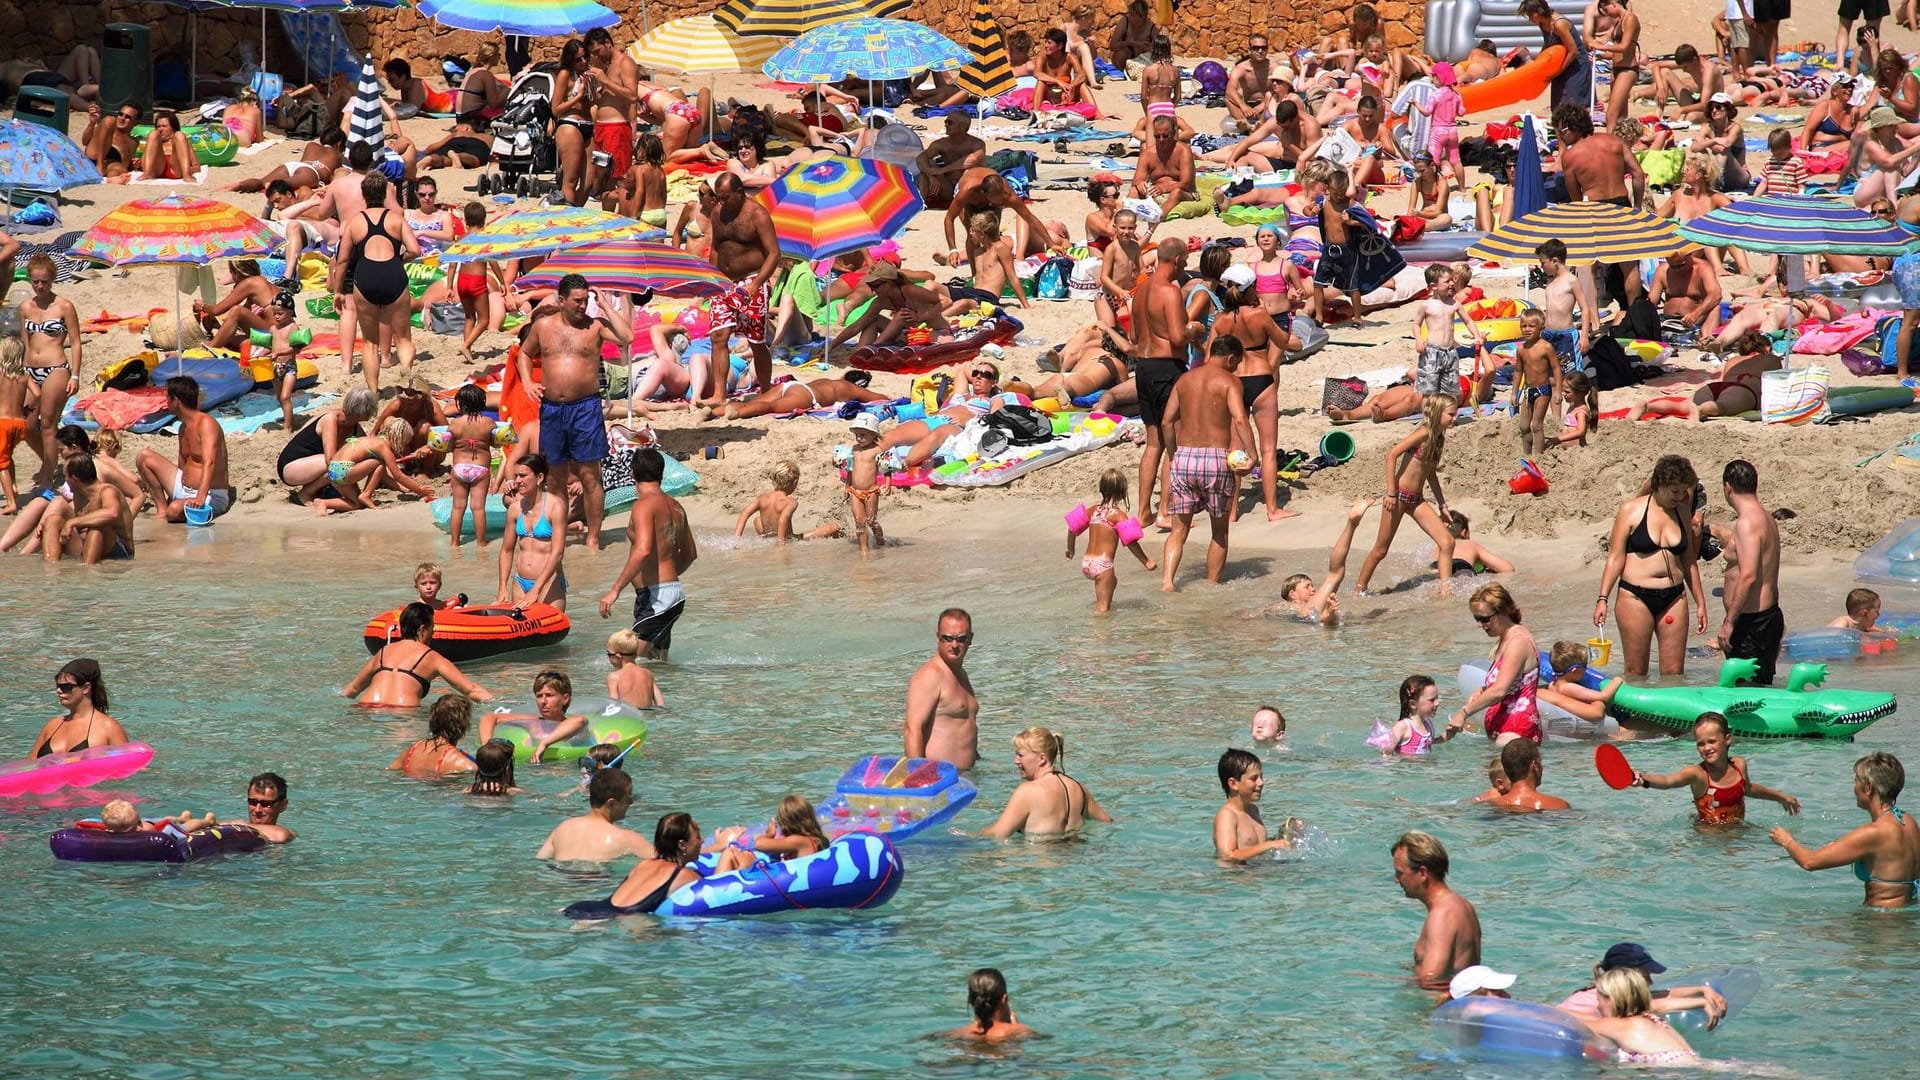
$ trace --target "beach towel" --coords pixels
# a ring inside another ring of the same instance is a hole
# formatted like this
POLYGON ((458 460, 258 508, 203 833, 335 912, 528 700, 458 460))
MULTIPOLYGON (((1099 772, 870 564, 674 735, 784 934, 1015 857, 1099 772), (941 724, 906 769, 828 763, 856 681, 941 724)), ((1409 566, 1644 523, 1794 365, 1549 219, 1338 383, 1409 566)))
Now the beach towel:
POLYGON ((1859 344, 1874 333, 1879 320, 1889 313, 1865 308, 1834 321, 1825 323, 1812 320, 1804 321, 1795 328, 1798 337, 1791 349, 1792 354, 1807 355, 1836 355, 1859 344))
POLYGON ((354 94, 347 107, 345 128, 349 147, 357 143, 364 143, 377 150, 384 148, 385 119, 381 104, 381 93, 379 77, 370 59, 361 70, 354 94))
POLYGON ((243 156, 253 156, 269 148, 280 145, 284 140, 277 138, 269 138, 238 149, 238 153, 243 156))
MULTIPOLYGON (((996 107, 1002 111, 1012 108, 1035 111, 1033 103, 1034 90, 1030 88, 1014 90, 996 100, 996 107)), ((1037 111, 1062 111, 1071 112, 1091 120, 1098 119, 1100 115, 1097 106, 1083 102, 1070 105, 1047 103, 1039 105, 1037 111)))
MULTIPOLYGON (((1114 443, 1124 437, 1130 426, 1137 428, 1139 421, 1092 413, 1072 413, 1054 417, 1056 434, 1047 442, 1030 445, 1008 445, 996 454, 973 451, 966 455, 959 455, 932 470, 931 480, 934 485, 952 487, 987 487, 1004 485, 1023 475, 1114 443)), ((949 440, 949 445, 966 437, 964 432, 949 440)), ((981 422, 975 421, 968 430, 981 422)))
MULTIPOLYGON (((280 421, 282 417, 279 401, 273 394, 255 391, 211 412, 224 432, 230 434, 250 435, 280 421)), ((307 413, 332 404, 340 395, 328 393, 315 394, 308 391, 296 391, 291 401, 295 413, 307 413)))
POLYGON ((129 390, 106 390, 83 397, 75 403, 79 411, 87 415, 103 430, 126 430, 143 418, 164 409, 166 405, 166 391, 164 386, 147 386, 129 390))
POLYGON ((55 243, 22 243, 14 259, 14 276, 16 281, 25 281, 27 273, 27 263, 37 255, 47 255, 54 262, 56 269, 56 283, 68 283, 78 280, 82 271, 96 268, 94 264, 74 258, 66 253, 80 237, 80 233, 74 232, 57 237, 55 243))
POLYGON ((144 173, 137 171, 129 173, 127 183, 132 184, 167 186, 203 185, 208 175, 208 167, 202 164, 189 179, 162 178, 147 178, 144 173))

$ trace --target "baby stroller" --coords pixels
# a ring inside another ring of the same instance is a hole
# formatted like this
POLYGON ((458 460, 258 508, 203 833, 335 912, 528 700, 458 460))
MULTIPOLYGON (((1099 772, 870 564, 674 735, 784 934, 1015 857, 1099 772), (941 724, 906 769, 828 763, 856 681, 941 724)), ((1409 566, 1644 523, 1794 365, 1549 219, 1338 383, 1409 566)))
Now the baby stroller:
POLYGON ((556 186, 557 151, 548 129, 552 121, 551 101, 557 67, 549 63, 530 67, 513 79, 501 114, 491 123, 493 159, 500 171, 481 175, 478 191, 482 196, 508 192, 524 197, 541 195, 556 186), (535 174, 545 174, 551 178, 542 182, 535 174))

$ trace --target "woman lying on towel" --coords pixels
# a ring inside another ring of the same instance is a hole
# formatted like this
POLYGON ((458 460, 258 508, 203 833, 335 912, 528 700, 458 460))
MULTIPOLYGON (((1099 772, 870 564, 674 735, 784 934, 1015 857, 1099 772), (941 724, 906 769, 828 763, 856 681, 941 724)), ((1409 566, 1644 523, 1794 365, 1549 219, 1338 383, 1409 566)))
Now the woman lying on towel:
POLYGON ((1761 374, 1782 368, 1781 360, 1773 351, 1769 339, 1758 332, 1748 332, 1732 343, 1731 351, 1736 354, 1723 368, 1720 379, 1698 388, 1690 398, 1666 394, 1637 404, 1628 410, 1627 419, 1634 420, 1663 416, 1681 416, 1698 421, 1719 417, 1733 417, 1759 409, 1761 374))

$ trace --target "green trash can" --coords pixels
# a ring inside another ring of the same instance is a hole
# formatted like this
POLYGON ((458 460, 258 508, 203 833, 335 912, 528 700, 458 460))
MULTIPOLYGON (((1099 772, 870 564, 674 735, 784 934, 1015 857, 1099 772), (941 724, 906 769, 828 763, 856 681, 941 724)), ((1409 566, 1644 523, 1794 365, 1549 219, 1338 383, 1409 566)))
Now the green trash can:
POLYGON ((106 26, 101 51, 101 79, 99 100, 104 110, 114 110, 130 103, 138 107, 144 115, 150 113, 153 105, 153 72, 150 29, 147 25, 128 23, 113 23, 106 26))
POLYGON ((56 87, 24 86, 19 90, 14 106, 14 118, 22 122, 37 124, 57 131, 64 136, 68 133, 69 111, 69 98, 65 91, 56 87))

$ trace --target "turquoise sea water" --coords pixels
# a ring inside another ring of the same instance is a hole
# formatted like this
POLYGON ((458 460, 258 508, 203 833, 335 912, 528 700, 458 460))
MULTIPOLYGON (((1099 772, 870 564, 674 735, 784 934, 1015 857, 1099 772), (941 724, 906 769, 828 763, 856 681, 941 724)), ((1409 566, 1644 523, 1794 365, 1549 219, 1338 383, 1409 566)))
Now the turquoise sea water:
MULTIPOLYGON (((485 593, 493 565, 445 558, 444 539, 225 523, 182 550, 143 544, 139 563, 88 573, 0 559, 3 753, 22 754, 51 709, 54 669, 79 654, 102 660, 118 718, 159 751, 151 768, 70 805, 0 803, 1 1076, 151 1077, 516 1075, 671 1076, 1522 1076, 1600 1073, 1599 1067, 1446 1060, 1404 975, 1423 911, 1393 885, 1387 847, 1409 827, 1436 832, 1453 853, 1453 885, 1480 908, 1489 963, 1520 975, 1516 997, 1557 1002, 1615 940, 1638 940, 1677 972, 1753 964, 1769 981, 1747 1012, 1697 1043, 1703 1053, 1785 1076, 1901 1075, 1920 1036, 1915 916, 1866 913, 1849 873, 1801 873, 1764 836, 1784 813, 1763 802, 1735 833, 1696 833, 1685 792, 1609 792, 1580 744, 1550 745, 1545 786, 1577 807, 1558 817, 1507 818, 1457 803, 1483 788, 1487 744, 1472 735, 1423 760, 1382 764, 1361 740, 1405 673, 1433 673, 1452 708, 1454 668, 1487 648, 1461 604, 1415 595, 1347 605, 1388 611, 1334 633, 1238 616, 1270 600, 1280 576, 1322 557, 1236 560, 1242 581, 1164 601, 1127 565, 1116 618, 1094 621, 1088 591, 1056 541, 909 543, 863 563, 839 547, 733 548, 705 537, 671 664, 658 672, 671 708, 651 719, 630 823, 647 834, 659 813, 687 808, 707 827, 759 821, 791 790, 820 798, 855 757, 895 750, 906 676, 931 651, 934 613, 952 602, 972 608, 978 637, 969 665, 983 700, 981 798, 955 824, 984 828, 1014 783, 1009 736, 1038 722, 1066 733, 1068 766, 1119 819, 1076 842, 997 844, 948 836, 904 844, 906 882, 887 907, 726 922, 571 924, 557 914, 568 901, 608 894, 618 874, 542 866, 530 855, 553 823, 582 808, 570 767, 520 769, 535 797, 491 802, 382 771, 425 721, 368 716, 332 694, 366 658, 358 634, 368 614, 406 599, 415 561, 449 562, 448 592, 485 593), (264 853, 167 868, 56 863, 45 835, 121 793, 155 814, 200 807, 241 816, 245 777, 267 768, 290 779, 294 845, 264 853), (1329 838, 1305 861, 1224 870, 1209 855, 1215 760, 1264 701, 1279 701, 1291 721, 1286 750, 1267 755, 1267 817, 1305 816, 1329 838), (1050 1037, 983 1058, 921 1036, 965 1022, 965 975, 982 964, 1005 970, 1019 1016, 1050 1037)), ((1862 820, 1849 795, 1851 761, 1871 748, 1920 764, 1910 718, 1896 713, 1853 744, 1741 744, 1757 779, 1802 798, 1801 839, 1824 842, 1862 820)), ((468 667, 485 686, 523 696, 533 671, 558 663, 589 691, 602 680, 605 624, 589 609, 623 551, 591 558, 574 551, 576 632, 559 648, 468 667)), ((1514 587, 1537 635, 1582 637, 1593 569, 1520 575, 1514 587)), ((1914 658, 1843 669, 1834 684, 1906 690, 1914 658)), ((1689 743, 1630 746, 1636 765, 1667 771, 1695 758, 1689 743)), ((1789 615, 1812 611, 1812 597, 1789 594, 1789 615)))

